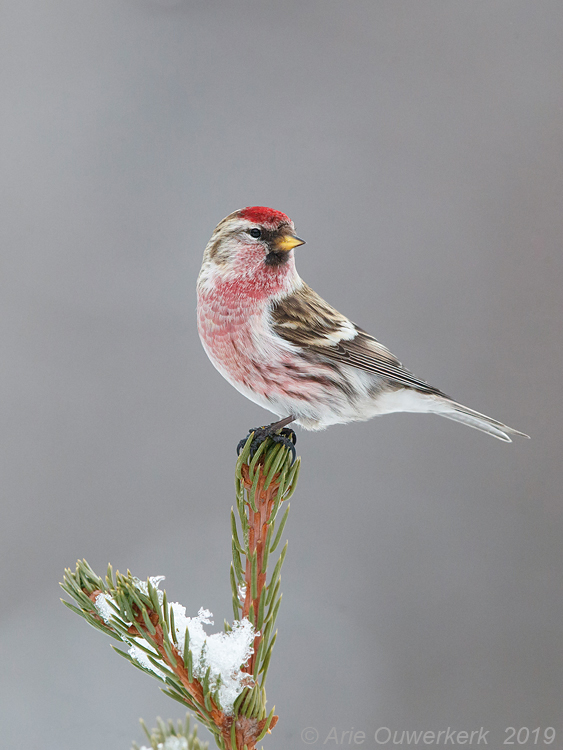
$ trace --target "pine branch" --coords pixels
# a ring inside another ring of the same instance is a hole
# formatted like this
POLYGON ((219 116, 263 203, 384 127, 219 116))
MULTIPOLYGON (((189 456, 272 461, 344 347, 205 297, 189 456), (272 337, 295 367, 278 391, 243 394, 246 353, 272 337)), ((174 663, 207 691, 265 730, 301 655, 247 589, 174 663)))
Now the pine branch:
MULTIPOLYGON (((194 750, 207 750, 208 746, 208 742, 202 742, 197 736, 197 724, 190 732, 190 717, 188 713, 184 722, 178 720, 176 727, 171 719, 167 724, 158 717, 156 728, 149 730, 143 720, 141 720, 142 727, 150 743, 152 750, 194 750)), ((131 750, 150 750, 144 746, 141 748, 134 742, 131 750)))
MULTIPOLYGON (((163 577, 153 577, 144 582, 130 574, 114 573, 110 564, 104 579, 94 572, 85 560, 78 560, 75 571, 66 569, 62 588, 77 604, 63 603, 97 629, 129 646, 128 650, 114 649, 138 668, 165 683, 162 691, 192 711, 209 730, 220 750, 255 750, 257 742, 273 729, 278 719, 273 710, 267 713, 265 683, 277 632, 274 627, 281 600, 280 574, 287 547, 283 547, 268 582, 268 562, 279 546, 289 511, 288 499, 294 491, 301 461, 294 461, 288 448, 267 438, 251 457, 251 433, 236 464, 236 504, 238 523, 233 509, 231 515, 233 561, 230 573, 235 621, 226 624, 224 634, 207 635, 203 624, 212 624, 211 613, 201 608, 197 617, 186 617, 185 608, 177 603, 169 603, 165 592, 158 588, 163 577), (281 506, 285 502, 287 507, 276 524, 281 506)), ((188 724, 183 735, 174 735, 169 724, 167 737, 181 736, 187 750, 204 750, 198 739, 190 740, 188 724)), ((166 742, 152 738, 165 737, 162 721, 152 735, 146 732, 153 747, 166 742)))

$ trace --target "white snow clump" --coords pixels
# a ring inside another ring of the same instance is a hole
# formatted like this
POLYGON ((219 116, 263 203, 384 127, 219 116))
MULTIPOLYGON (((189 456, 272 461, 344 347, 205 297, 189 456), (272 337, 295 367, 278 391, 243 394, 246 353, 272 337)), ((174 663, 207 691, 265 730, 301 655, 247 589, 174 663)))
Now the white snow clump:
MULTIPOLYGON (((188 743, 186 737, 181 737, 171 736, 166 739, 164 743, 158 743, 157 750, 188 750, 188 743)), ((146 746, 142 746, 139 750, 151 750, 151 748, 147 748, 146 746)))
POLYGON ((95 598, 94 604, 98 613, 103 620, 106 624, 110 624, 110 618, 117 613, 109 603, 114 601, 112 597, 105 593, 101 593, 95 598))
MULTIPOLYGON (((162 604, 164 592, 159 590, 158 588, 161 582, 165 580, 165 576, 159 575, 161 576, 152 576, 148 578, 151 584, 157 591, 158 600, 160 604, 162 604)), ((140 579, 133 577, 133 582, 137 589, 146 596, 149 596, 148 587, 147 582, 140 579)))
POLYGON ((186 608, 178 603, 172 603, 178 649, 183 658, 186 628, 189 632, 189 648, 192 654, 194 675, 201 680, 210 667, 210 684, 212 692, 219 688, 219 701, 225 714, 232 714, 234 702, 245 686, 253 684, 251 676, 240 669, 253 653, 253 641, 257 634, 253 626, 247 618, 233 623, 231 631, 207 635, 202 624, 213 624, 212 613, 201 607, 196 618, 186 617, 186 608))

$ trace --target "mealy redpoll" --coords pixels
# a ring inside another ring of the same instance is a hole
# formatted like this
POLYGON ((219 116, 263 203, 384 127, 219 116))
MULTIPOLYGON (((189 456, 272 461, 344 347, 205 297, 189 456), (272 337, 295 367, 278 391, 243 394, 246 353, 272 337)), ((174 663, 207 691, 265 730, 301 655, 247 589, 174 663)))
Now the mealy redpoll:
POLYGON ((293 248, 305 243, 295 235, 293 222, 283 213, 266 207, 248 207, 232 213, 218 224, 206 248, 198 281, 198 329, 203 346, 213 365, 235 388, 255 403, 310 430, 318 430, 334 424, 367 419, 381 414, 395 412, 418 412, 433 413, 468 425, 510 443, 510 435, 525 435, 485 415, 463 406, 408 371, 388 349, 333 308, 304 283, 296 271, 293 248))

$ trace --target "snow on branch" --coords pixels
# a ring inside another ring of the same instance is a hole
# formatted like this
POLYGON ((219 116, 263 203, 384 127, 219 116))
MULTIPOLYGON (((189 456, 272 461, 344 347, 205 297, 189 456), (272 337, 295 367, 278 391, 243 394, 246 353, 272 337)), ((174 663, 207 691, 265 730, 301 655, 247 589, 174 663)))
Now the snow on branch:
MULTIPOLYGON (((197 615, 188 616, 184 606, 176 602, 169 603, 166 592, 159 588, 164 576, 155 576, 143 581, 131 574, 114 573, 110 564, 104 579, 97 575, 85 560, 79 560, 74 571, 66 570, 62 588, 77 604, 63 603, 94 627, 126 645, 126 651, 114 647, 117 652, 142 671, 163 682, 163 692, 191 710, 212 733, 218 747, 224 750, 251 750, 278 722, 273 709, 267 714, 265 682, 277 633, 274 628, 281 600, 280 574, 287 547, 286 542, 274 566, 272 574, 268 577, 268 562, 279 546, 289 512, 288 500, 295 488, 300 465, 299 459, 293 462, 290 448, 266 438, 252 455, 252 432, 239 456, 236 467, 236 512, 231 510, 232 547, 233 557, 230 574, 235 618, 231 625, 225 621, 224 632, 208 634, 204 626, 213 625, 211 612, 201 607, 197 615), (285 501, 285 510, 278 522, 279 511, 285 501)), ((153 747, 165 750, 193 750, 188 736, 170 733, 158 741, 150 739, 153 747)), ((204 746, 192 743, 194 750, 204 746)))
POLYGON ((149 731, 145 723, 141 720, 142 727, 150 743, 150 748, 144 745, 140 748, 136 743, 133 743, 133 750, 207 750, 208 746, 208 742, 201 742, 197 736, 197 724, 191 731, 190 724, 190 717, 188 713, 184 722, 179 720, 176 725, 170 720, 167 724, 157 717, 157 727, 149 731))

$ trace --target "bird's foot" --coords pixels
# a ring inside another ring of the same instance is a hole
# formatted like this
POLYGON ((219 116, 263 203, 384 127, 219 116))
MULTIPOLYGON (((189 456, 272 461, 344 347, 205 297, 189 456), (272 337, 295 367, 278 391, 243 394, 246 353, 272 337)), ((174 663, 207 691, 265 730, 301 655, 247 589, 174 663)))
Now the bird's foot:
POLYGON ((237 449, 238 456, 248 440, 248 435, 255 433, 250 448, 250 459, 259 447, 268 437, 275 443, 283 445, 291 451, 292 455, 292 464, 296 459, 296 453, 295 446, 297 438, 295 433, 292 429, 285 427, 279 427, 279 423, 277 422, 268 425, 250 429, 247 437, 242 439, 238 444, 237 449))

